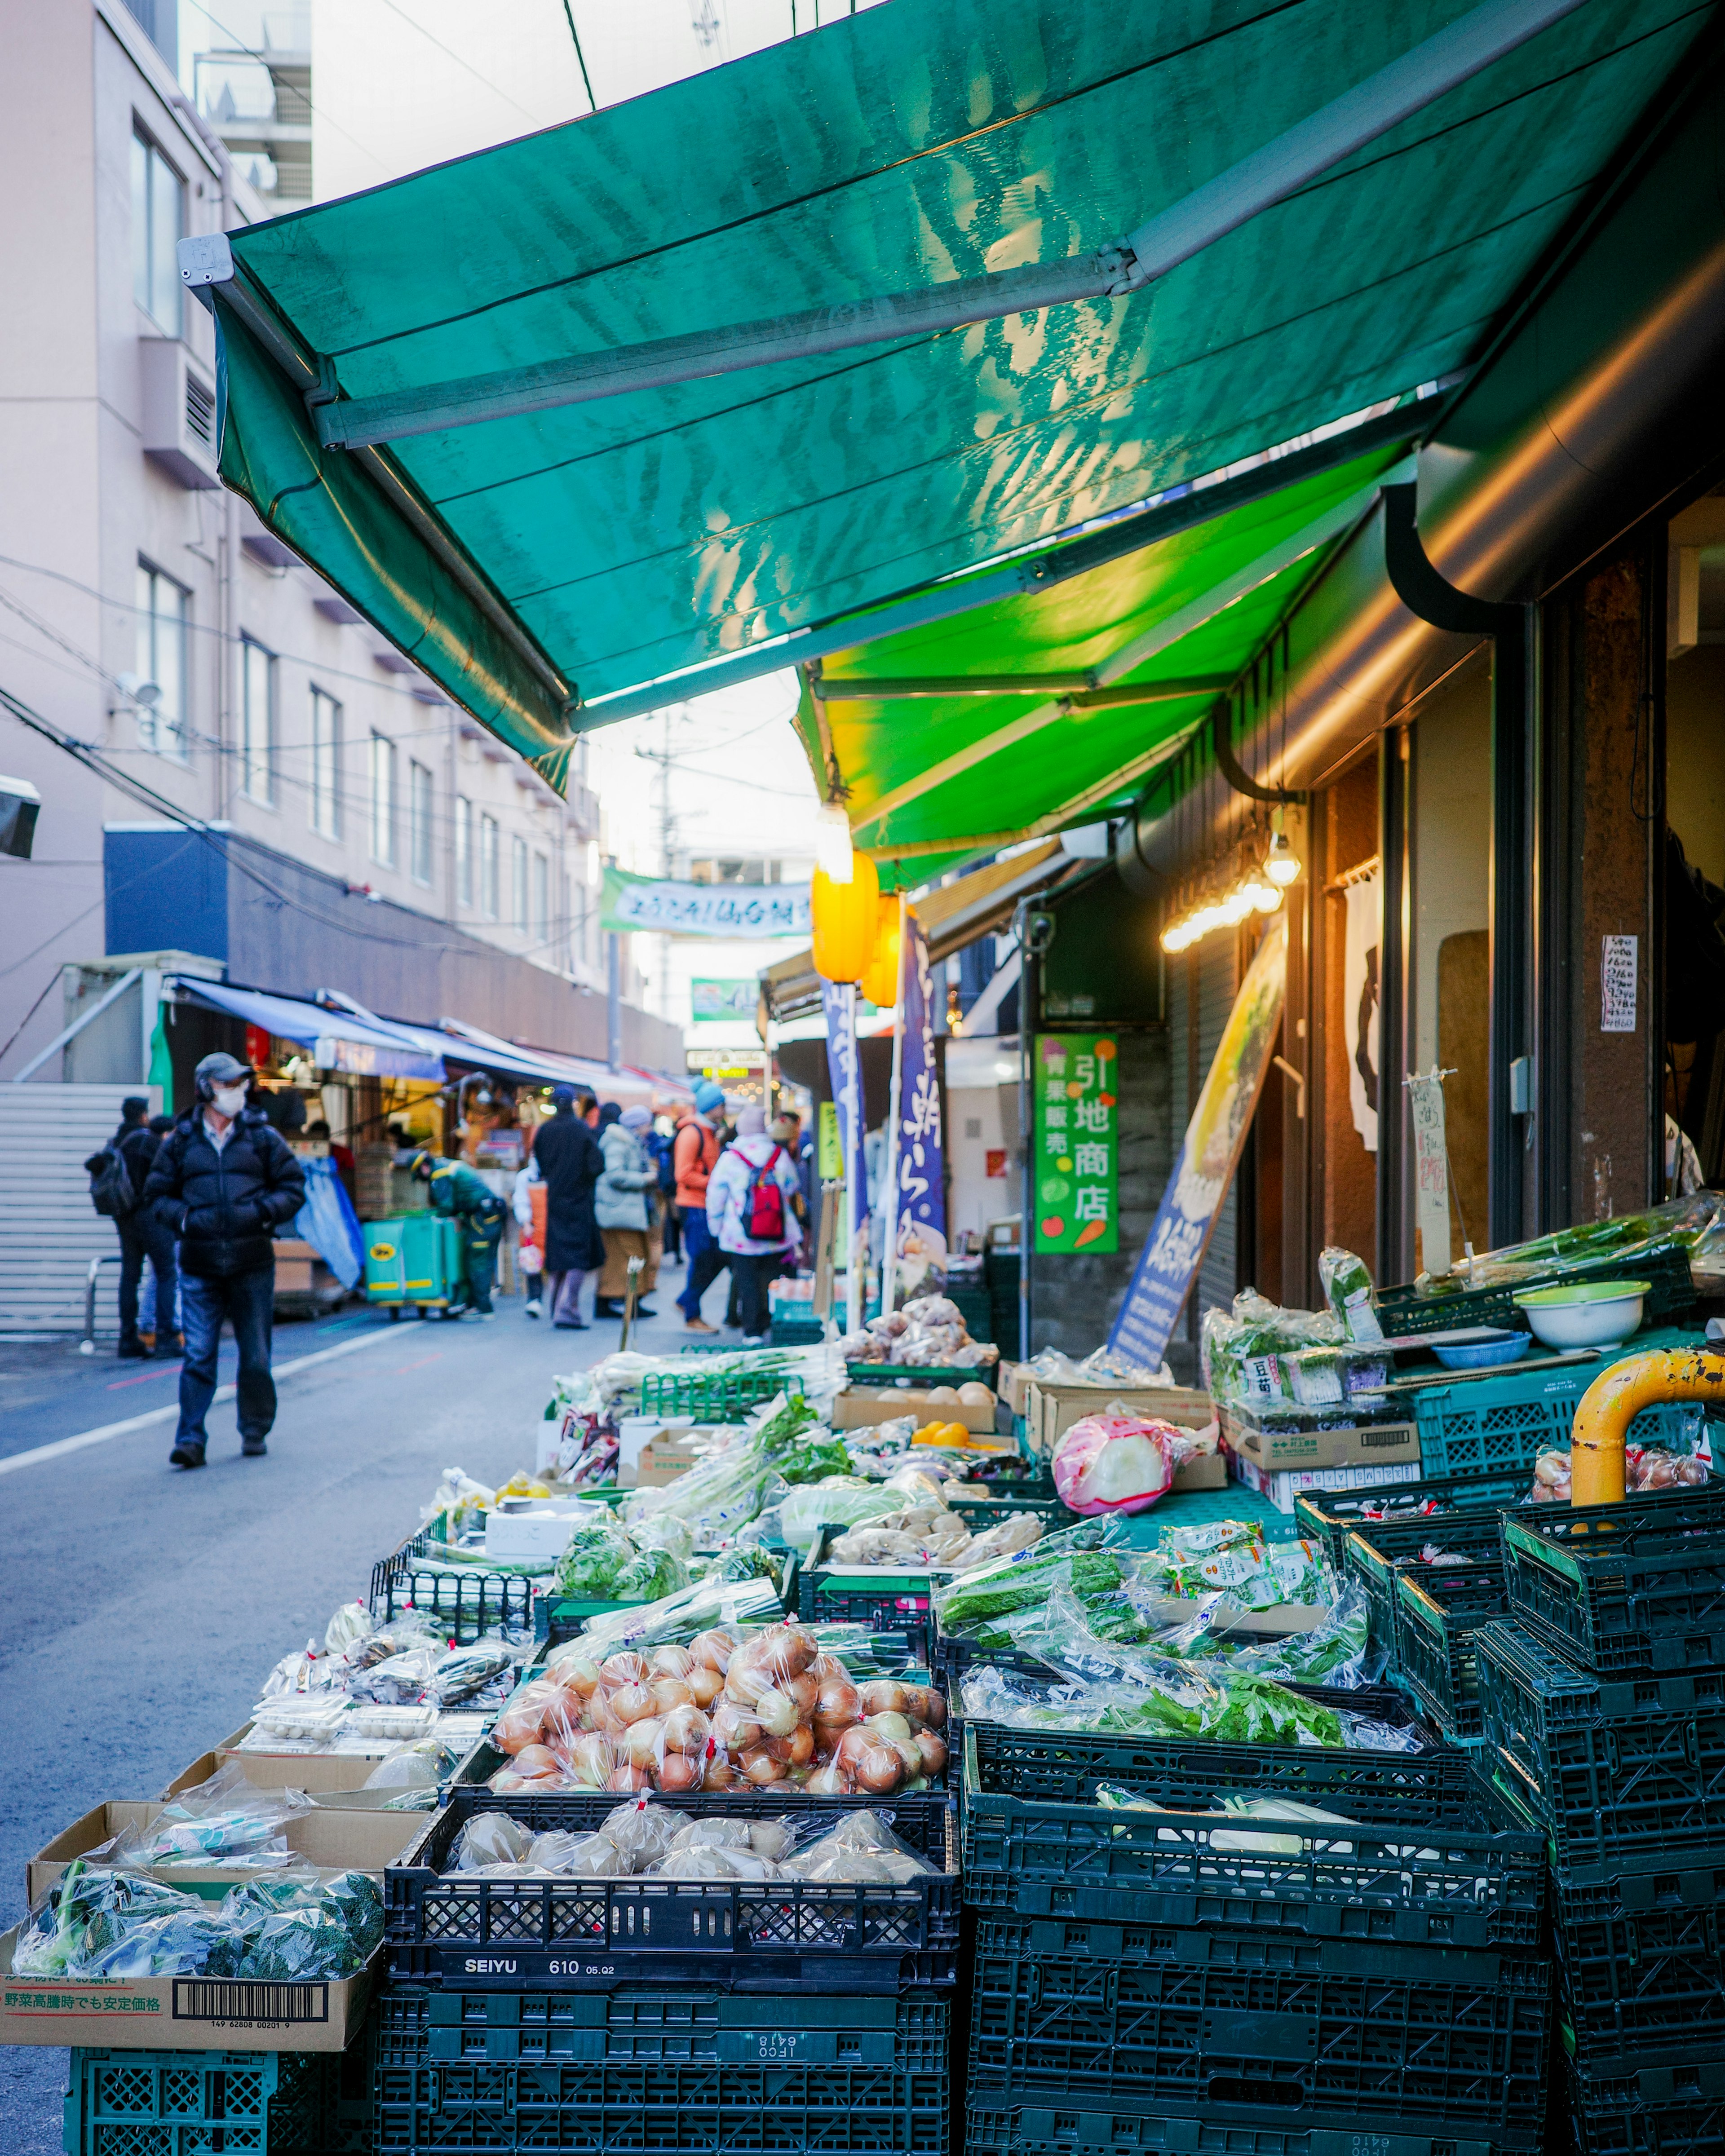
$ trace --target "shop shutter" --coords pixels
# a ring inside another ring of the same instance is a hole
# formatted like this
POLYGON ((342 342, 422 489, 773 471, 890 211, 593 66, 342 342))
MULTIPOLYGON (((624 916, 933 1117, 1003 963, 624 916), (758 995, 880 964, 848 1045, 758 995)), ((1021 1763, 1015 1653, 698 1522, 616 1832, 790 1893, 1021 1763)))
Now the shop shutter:
MULTIPOLYGON (((120 1122, 122 1100, 143 1090, 134 1085, 28 1083, 3 1088, 8 1113, 0 1122, 0 1330, 20 1332, 80 1332, 83 1325, 87 1276, 92 1259, 119 1255, 115 1224, 92 1209, 83 1161, 108 1142, 120 1122)), ((98 1276, 96 1326, 98 1334, 117 1335, 117 1263, 102 1265, 98 1276)))

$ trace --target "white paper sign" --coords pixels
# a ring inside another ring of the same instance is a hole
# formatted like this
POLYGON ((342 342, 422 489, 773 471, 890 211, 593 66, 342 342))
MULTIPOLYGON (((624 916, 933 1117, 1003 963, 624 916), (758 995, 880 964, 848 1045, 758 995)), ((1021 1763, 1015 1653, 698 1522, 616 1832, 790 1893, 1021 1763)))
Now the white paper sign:
POLYGON ((1441 1078, 1435 1067, 1430 1073, 1413 1075, 1407 1080, 1414 1142, 1414 1170, 1416 1224, 1420 1233, 1422 1261, 1425 1271, 1435 1274, 1447 1270, 1450 1263, 1451 1246, 1444 1104, 1441 1078))
POLYGON ((1345 889, 1346 920, 1343 975, 1343 1040, 1348 1064, 1349 1100, 1353 1122, 1368 1152, 1378 1150, 1378 948, 1380 939, 1380 873, 1375 870, 1345 889))
POLYGON ((1633 1033, 1636 1030, 1638 937, 1633 935, 1607 935, 1602 938, 1601 1006, 1601 1030, 1607 1033, 1633 1033))

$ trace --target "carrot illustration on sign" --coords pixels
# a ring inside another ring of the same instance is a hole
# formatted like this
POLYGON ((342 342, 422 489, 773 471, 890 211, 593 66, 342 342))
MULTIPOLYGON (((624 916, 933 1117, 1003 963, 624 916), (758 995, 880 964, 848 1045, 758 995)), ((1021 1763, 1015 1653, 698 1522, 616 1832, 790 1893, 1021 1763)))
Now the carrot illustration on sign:
POLYGON ((1076 1250, 1098 1240, 1108 1232, 1111 1223, 1101 1219, 1091 1219, 1085 1224, 1076 1237, 1072 1247, 1076 1250))

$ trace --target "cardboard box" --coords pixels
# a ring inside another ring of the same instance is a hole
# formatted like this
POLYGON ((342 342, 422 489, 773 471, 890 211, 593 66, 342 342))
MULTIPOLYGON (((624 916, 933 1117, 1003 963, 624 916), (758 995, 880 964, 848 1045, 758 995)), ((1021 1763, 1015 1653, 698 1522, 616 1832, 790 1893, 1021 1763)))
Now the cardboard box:
POLYGON ((1028 1394, 1033 1380, 1025 1364, 1002 1360, 997 1367, 997 1393, 1001 1402, 1014 1415, 1022 1416, 1027 1414, 1028 1394))
POLYGON ((251 1732, 249 1723, 224 1738, 216 1748, 201 1755, 172 1779, 162 1793, 164 1801, 208 1780, 232 1759, 237 1760, 249 1783, 262 1789, 299 1789, 316 1801, 360 1794, 367 1779, 389 1747, 386 1740, 378 1740, 381 1749, 376 1755, 244 1750, 239 1748, 251 1732))
POLYGON ((911 1386, 901 1389, 896 1384, 860 1385, 853 1383, 834 1402, 832 1425, 835 1430, 869 1428, 906 1414, 914 1414, 921 1424, 940 1421, 961 1423, 972 1435, 994 1435, 994 1402, 992 1396, 987 1406, 935 1405, 929 1403, 928 1389, 911 1386))
POLYGON ((1391 1487, 1419 1481, 1422 1471, 1418 1462, 1394 1465, 1358 1464, 1324 1468, 1265 1471, 1235 1452, 1228 1455, 1229 1470, 1236 1481, 1257 1492, 1282 1514, 1292 1517, 1296 1499, 1302 1494, 1391 1487))
POLYGON ((1224 1410, 1223 1436, 1230 1449, 1264 1472, 1368 1465, 1419 1465, 1420 1456, 1417 1424, 1410 1422, 1357 1424, 1313 1432, 1261 1425, 1254 1418, 1231 1406, 1224 1410))
POLYGON ((1213 1453, 1195 1457, 1177 1468, 1172 1482, 1170 1494, 1176 1495, 1225 1487, 1229 1478, 1227 1460, 1219 1449, 1213 1453))
POLYGON ((80 1982, 14 1977, 11 1966, 21 1927, 0 1936, 0 2044, 162 2051, 342 2051, 358 2035, 385 1949, 380 1946, 365 1970, 349 1979, 286 1984, 178 1977, 80 1982))
MULTIPOLYGON (((379 1874, 426 1830, 425 1815, 316 1809, 295 1816, 281 1830, 294 1856, 321 1871, 357 1870, 379 1874)), ((27 1865, 28 1904, 33 1908, 74 1858, 89 1854, 127 1826, 146 1829, 164 1808, 162 1803, 111 1800, 95 1807, 47 1844, 27 1865)), ((259 1874, 258 1868, 213 1864, 151 1867, 151 1875, 191 1891, 213 1887, 221 1892, 259 1874)))
POLYGON ((1034 1450, 1049 1453, 1068 1429, 1087 1415, 1104 1412, 1114 1402, 1183 1428, 1204 1429, 1216 1420, 1216 1409, 1208 1392, 1182 1387, 1113 1388, 1033 1382, 1029 1385, 1026 1414, 1029 1440, 1034 1450))

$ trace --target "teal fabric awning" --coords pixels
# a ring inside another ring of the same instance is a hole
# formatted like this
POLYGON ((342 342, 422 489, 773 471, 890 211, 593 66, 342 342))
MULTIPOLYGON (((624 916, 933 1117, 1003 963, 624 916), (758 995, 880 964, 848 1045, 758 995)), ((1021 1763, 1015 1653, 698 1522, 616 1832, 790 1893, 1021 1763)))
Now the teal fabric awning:
POLYGON ((1697 35, 1709 11, 1667 0, 1592 0, 1141 292, 1039 308, 959 328, 352 447, 321 446, 345 407, 786 314, 1083 257, 1173 204, 1466 12, 1455 0, 889 0, 887 4, 629 103, 379 188, 231 234, 232 275, 203 277, 224 338, 223 473, 270 526, 465 706, 559 780, 573 729, 697 690, 721 662, 788 663, 804 632, 843 623, 829 649, 867 643, 869 609, 1060 536, 1462 368, 1697 35))

